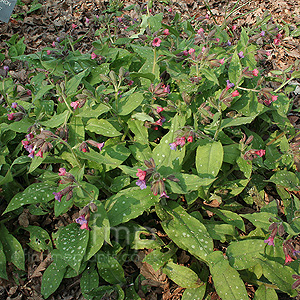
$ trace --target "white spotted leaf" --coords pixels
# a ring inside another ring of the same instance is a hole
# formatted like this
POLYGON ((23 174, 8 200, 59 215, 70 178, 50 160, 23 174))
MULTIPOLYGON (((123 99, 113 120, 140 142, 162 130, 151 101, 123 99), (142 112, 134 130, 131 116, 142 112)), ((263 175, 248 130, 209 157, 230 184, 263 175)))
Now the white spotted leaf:
POLYGON ((43 251, 52 249, 52 243, 49 235, 47 231, 42 228, 38 226, 31 226, 31 225, 23 228, 27 231, 30 232, 30 241, 28 244, 32 249, 38 252, 43 252, 43 251))
POLYGON ((213 250, 213 241, 210 237, 205 226, 197 219, 188 214, 180 205, 174 202, 169 202, 167 206, 164 206, 161 213, 158 209, 162 207, 157 206, 157 212, 162 220, 161 224, 164 230, 168 235, 171 240, 180 248, 187 251, 196 257, 201 260, 206 261, 207 257, 213 250))
POLYGON ((8 280, 6 269, 6 258, 1 241, 0 242, 0 278, 2 278, 8 280))
POLYGON ((61 268, 54 262, 52 262, 48 267, 43 274, 41 288, 41 293, 45 298, 46 299, 58 289, 66 271, 66 267, 62 268, 61 268))
POLYGON ((173 263, 172 261, 169 261, 164 267, 162 270, 168 277, 178 285, 181 287, 186 288, 195 288, 199 287, 201 282, 197 275, 194 271, 187 267, 173 263))
POLYGON ((125 283, 126 282, 123 269, 119 262, 113 257, 108 254, 104 252, 101 251, 97 253, 96 257, 97 261, 97 265, 99 272, 100 276, 106 281, 111 284, 125 283))
POLYGON ((182 296, 181 300, 202 300, 204 297, 206 290, 206 284, 204 284, 199 287, 195 288, 189 288, 185 290, 182 296))
POLYGON ((278 300, 278 296, 276 292, 273 288, 268 287, 262 284, 262 285, 259 286, 255 293, 253 300, 270 300, 270 299, 274 300, 278 300))
POLYGON ((251 239, 245 240, 235 242, 231 242, 227 249, 226 254, 228 258, 230 265, 234 268, 238 270, 247 269, 258 264, 257 258, 263 258, 263 255, 266 244, 263 240, 257 239, 251 239))
POLYGON ((209 266, 215 288, 218 294, 222 300, 249 300, 248 295, 244 283, 240 277, 238 271, 231 267, 227 259, 226 260, 221 251, 214 251, 208 256, 209 262, 209 266))
POLYGON ((85 254, 88 241, 89 237, 89 231, 85 229, 80 229, 79 224, 73 223, 65 227, 60 230, 59 235, 57 239, 57 247, 62 255, 63 253, 63 258, 67 264, 73 268, 74 270, 78 272, 80 268, 81 262, 85 254))
POLYGON ((3 251, 5 255, 7 261, 13 263, 18 269, 25 270, 25 257, 24 252, 21 245, 17 239, 11 234, 8 232, 7 228, 3 225, 1 225, 0 230, 1 234, 0 235, 0 241, 3 247, 3 251))
POLYGON ((144 98, 142 93, 138 92, 136 92, 128 96, 126 96, 120 99, 118 105, 118 113, 119 115, 124 116, 129 114, 133 111, 142 103, 144 98))
POLYGON ((137 217, 152 206, 159 201, 159 196, 154 196, 151 191, 149 187, 142 190, 138 187, 132 187, 121 191, 115 195, 106 200, 105 207, 107 211, 107 215, 111 226, 115 226, 128 221, 137 217))
POLYGON ((92 264, 83 272, 80 280, 80 286, 82 293, 87 294, 92 290, 98 287, 99 285, 99 276, 95 264, 92 264))
POLYGON ((199 176, 203 178, 215 178, 218 174, 223 162, 223 148, 221 142, 216 142, 204 141, 203 145, 199 145, 196 152, 196 162, 195 160, 197 171, 199 176))
POLYGON ((9 204, 4 213, 6 213, 28 204, 45 203, 49 202, 50 200, 54 199, 54 195, 52 193, 56 191, 56 187, 54 187, 48 184, 44 183, 35 183, 27 187, 24 191, 17 194, 12 198, 9 204))
POLYGON ((242 71, 242 66, 237 52, 236 50, 232 57, 229 67, 228 72, 229 79, 232 83, 236 84, 240 76, 242 71))
POLYGON ((85 129, 98 134, 109 137, 115 137, 121 135, 121 133, 108 121, 104 119, 99 119, 101 120, 95 119, 89 119, 85 128, 85 129))

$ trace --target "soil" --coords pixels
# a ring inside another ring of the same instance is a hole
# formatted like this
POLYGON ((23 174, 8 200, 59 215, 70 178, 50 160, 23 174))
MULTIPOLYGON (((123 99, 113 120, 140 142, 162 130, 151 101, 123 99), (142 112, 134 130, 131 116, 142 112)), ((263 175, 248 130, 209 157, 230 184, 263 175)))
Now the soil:
MULTIPOLYGON (((78 26, 73 30, 78 38, 83 37, 79 51, 91 53, 93 49, 92 44, 97 26, 93 21, 86 25, 86 18, 93 20, 94 16, 100 16, 112 6, 123 1, 78 0, 22 0, 23 4, 15 7, 12 17, 8 23, 0 22, 0 52, 6 54, 6 59, 0 65, 1 70, 5 64, 9 66, 11 75, 20 83, 27 83, 27 73, 22 62, 12 61, 8 58, 8 46, 6 42, 16 33, 20 38, 24 37, 24 43, 26 47, 25 54, 30 54, 49 46, 58 38, 62 38, 70 32, 72 23, 78 26), (37 2, 43 4, 39 9, 32 11, 37 2)), ((231 17, 232 25, 236 25, 238 29, 242 26, 250 26, 268 10, 274 20, 290 30, 295 29, 300 22, 300 2, 293 0, 256 0, 248 1, 244 0, 238 1, 207 1, 211 9, 210 13, 204 1, 186 0, 172 1, 155 1, 152 10, 153 14, 164 11, 168 17, 178 12, 186 19, 192 20, 213 13, 216 23, 221 24, 225 16, 225 11, 240 7, 231 17), (171 8, 172 12, 167 11, 171 8)), ((44 299, 40 296, 41 274, 49 264, 49 256, 45 253, 38 253, 26 247, 27 237, 23 237, 23 243, 26 248, 27 260, 27 277, 25 278, 13 272, 11 266, 7 267, 13 279, 9 281, 0 280, 0 299, 12 299, 19 300, 23 299, 34 300, 44 299)), ((171 300, 181 299, 183 289, 177 286, 162 274, 154 271, 151 267, 136 263, 138 264, 126 266, 126 272, 133 272, 140 271, 147 279, 147 283, 152 287, 147 294, 141 295, 143 299, 156 300, 156 299, 171 300)), ((300 58, 300 47, 299 38, 284 36, 279 46, 269 45, 272 51, 272 55, 269 60, 272 69, 284 70, 300 58)), ((84 299, 80 291, 80 277, 69 279, 64 279, 59 289, 48 299, 59 300, 84 299)), ((146 1, 124 1, 125 7, 134 4, 141 10, 146 8, 146 1)), ((13 227, 28 221, 27 217, 22 214, 22 218, 11 225, 13 227)), ((253 286, 247 285, 248 293, 251 300, 255 291, 253 286)), ((59 222, 68 224, 70 216, 64 216, 59 222)), ((184 251, 179 258, 183 261, 190 259, 184 251)), ((211 300, 220 299, 217 294, 211 293, 211 300)), ((283 295, 278 299, 293 299, 283 295)), ((134 11, 127 12, 134 15, 134 11)), ((139 255, 146 255, 142 251, 139 255)), ((37 220, 28 220, 32 223, 37 220)), ((166 17, 165 22, 169 22, 166 17)), ((210 18, 209 22, 214 21, 210 18)))

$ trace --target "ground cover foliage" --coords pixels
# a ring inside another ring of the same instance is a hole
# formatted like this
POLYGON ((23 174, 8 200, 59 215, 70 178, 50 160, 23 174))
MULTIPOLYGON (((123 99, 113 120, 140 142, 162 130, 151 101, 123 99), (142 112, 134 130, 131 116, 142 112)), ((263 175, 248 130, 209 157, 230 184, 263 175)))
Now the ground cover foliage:
MULTIPOLYGON (((8 42, 10 58, 29 64, 32 71, 25 86, 16 85, 5 65, 2 70, 1 95, 1 194, 0 277, 7 280, 27 277, 25 266, 32 252, 24 251, 25 244, 34 251, 50 254, 39 271, 43 271, 41 293, 46 300, 58 289, 64 278, 79 277, 82 295, 87 299, 144 299, 154 287, 160 287, 168 278, 178 287, 183 300, 209 299, 216 294, 222 299, 276 299, 283 293, 295 298, 300 283, 297 236, 300 230, 299 215, 299 144, 292 98, 287 96, 296 89, 292 84, 300 75, 297 62, 285 70, 266 70, 266 58, 272 54, 267 45, 279 45, 285 32, 267 13, 251 27, 236 28, 229 17, 237 7, 230 11, 221 26, 207 21, 211 15, 191 21, 183 21, 177 12, 169 24, 162 23, 163 13, 152 15, 150 1, 139 19, 132 19, 125 13, 120 16, 117 4, 104 14, 84 21, 98 24, 92 53, 81 53, 77 48, 83 38, 76 39, 74 24, 64 39, 58 38, 40 52, 24 56, 25 46, 16 34, 8 42), (121 37, 115 33, 119 25, 131 33, 121 37), (275 90, 272 83, 280 83, 275 90), (13 225, 16 219, 21 226, 13 225)), ((300 32, 296 30, 288 33, 295 36, 300 32)))

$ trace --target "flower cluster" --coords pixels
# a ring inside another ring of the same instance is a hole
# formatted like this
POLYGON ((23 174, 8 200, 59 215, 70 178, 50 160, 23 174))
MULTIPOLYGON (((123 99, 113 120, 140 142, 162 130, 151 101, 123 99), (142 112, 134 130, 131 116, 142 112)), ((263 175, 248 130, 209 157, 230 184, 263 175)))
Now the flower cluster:
POLYGON ((91 140, 86 140, 88 141, 84 141, 80 144, 79 149, 80 151, 85 152, 90 152, 89 148, 87 144, 87 143, 94 147, 97 147, 99 150, 100 151, 102 150, 105 144, 105 142, 98 143, 98 142, 91 140))
POLYGON ((193 142, 195 137, 198 137, 198 134, 196 134, 193 128, 189 126, 185 126, 185 127, 178 131, 177 132, 178 136, 177 136, 175 141, 169 144, 171 150, 177 150, 177 146, 179 146, 182 148, 188 141, 189 143, 193 142))
POLYGON ((67 172, 65 168, 59 168, 59 172, 58 174, 60 177, 61 175, 60 184, 69 184, 69 185, 65 187, 65 188, 58 192, 53 192, 53 194, 58 202, 61 202, 62 197, 65 196, 66 196, 66 201, 68 201, 72 198, 73 194, 73 190, 75 187, 76 186, 72 184, 76 182, 75 178, 71 173, 67 172))
POLYGON ((244 154, 243 158, 246 160, 252 160, 258 157, 258 156, 261 157, 265 155, 266 151, 262 149, 257 150, 255 149, 251 149, 249 150, 244 154))
POLYGON ((36 156, 43 158, 43 154, 50 151, 53 147, 52 143, 47 140, 52 139, 54 139, 58 137, 50 131, 41 129, 40 133, 34 136, 34 132, 31 132, 25 136, 27 138, 26 139, 22 141, 22 146, 23 144, 25 150, 29 152, 29 153, 28 157, 33 158, 36 156), (37 152, 35 151, 38 150, 37 152))
POLYGON ((14 112, 7 114, 8 120, 20 121, 21 120, 26 116, 26 112, 23 106, 19 105, 17 102, 13 102, 15 103, 12 103, 11 107, 14 112))
POLYGON ((274 91, 270 88, 262 88, 260 91, 260 95, 264 97, 258 99, 258 102, 261 103, 266 104, 264 105, 270 106, 272 102, 275 102, 277 100, 278 96, 274 95, 271 94, 271 91, 274 91))
POLYGON ((149 90, 150 93, 152 93, 153 97, 165 97, 170 93, 170 89, 169 85, 164 85, 162 82, 155 86, 151 83, 151 84, 148 90, 149 90))

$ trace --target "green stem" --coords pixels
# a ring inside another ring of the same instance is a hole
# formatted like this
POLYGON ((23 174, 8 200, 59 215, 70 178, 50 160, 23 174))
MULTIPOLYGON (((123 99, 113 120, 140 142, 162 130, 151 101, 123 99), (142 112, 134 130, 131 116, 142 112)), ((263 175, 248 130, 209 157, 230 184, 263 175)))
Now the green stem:
POLYGON ((155 76, 156 59, 156 48, 153 49, 154 53, 153 64, 152 72, 155 76))
POLYGON ((290 79, 285 82, 281 84, 282 85, 273 92, 278 93, 276 92, 280 91, 280 89, 284 87, 286 85, 295 78, 293 77, 290 78, 290 79))
POLYGON ((68 148, 71 152, 79 167, 81 168, 82 166, 80 162, 77 157, 77 156, 74 151, 72 147, 65 141, 58 136, 56 136, 57 141, 58 140, 68 148))

